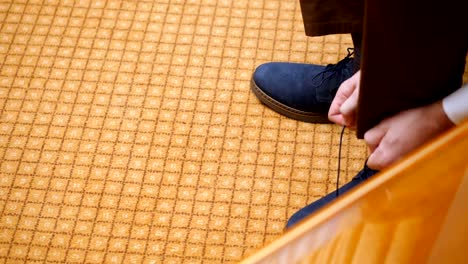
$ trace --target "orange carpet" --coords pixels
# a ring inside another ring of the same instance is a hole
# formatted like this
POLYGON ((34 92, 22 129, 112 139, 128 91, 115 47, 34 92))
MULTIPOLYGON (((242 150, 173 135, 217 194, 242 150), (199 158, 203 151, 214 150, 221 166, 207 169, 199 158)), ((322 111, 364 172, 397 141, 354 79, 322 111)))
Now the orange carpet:
MULTIPOLYGON (((249 82, 255 66, 268 61, 286 61, 331 64, 344 57, 352 42, 348 34, 306 39, 298 0, 241 0, 69 1, 0 1, 0 259, 2 263, 44 262, 53 263, 217 263, 236 262, 281 235, 286 221, 296 210, 334 189, 340 127, 331 125, 314 125, 287 119, 261 105, 250 91, 249 82)), ((366 154, 366 146, 356 140, 352 132, 347 132, 343 142, 342 183, 346 182, 362 167, 366 154)))

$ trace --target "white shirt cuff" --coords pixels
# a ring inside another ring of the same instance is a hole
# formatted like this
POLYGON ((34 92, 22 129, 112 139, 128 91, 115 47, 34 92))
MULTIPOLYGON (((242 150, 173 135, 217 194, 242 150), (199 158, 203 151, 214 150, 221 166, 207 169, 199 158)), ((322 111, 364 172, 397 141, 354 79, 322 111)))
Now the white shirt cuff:
POLYGON ((442 105, 445 112, 448 118, 455 124, 459 124, 468 119, 468 84, 465 85, 442 100, 442 105))

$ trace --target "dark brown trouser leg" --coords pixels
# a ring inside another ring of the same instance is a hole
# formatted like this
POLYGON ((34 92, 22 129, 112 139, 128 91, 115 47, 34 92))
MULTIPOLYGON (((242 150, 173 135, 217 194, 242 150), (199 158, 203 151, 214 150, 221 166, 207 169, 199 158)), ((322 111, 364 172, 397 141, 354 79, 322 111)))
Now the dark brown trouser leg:
POLYGON ((361 82, 357 121, 357 133, 359 138, 363 137, 364 133, 384 119, 401 111, 426 105, 439 100, 461 87, 468 44, 468 36, 466 20, 467 1, 459 1, 451 0, 434 3, 430 1, 415 0, 417 1, 396 0, 388 1, 366 0, 363 29, 363 48, 361 66, 361 82))

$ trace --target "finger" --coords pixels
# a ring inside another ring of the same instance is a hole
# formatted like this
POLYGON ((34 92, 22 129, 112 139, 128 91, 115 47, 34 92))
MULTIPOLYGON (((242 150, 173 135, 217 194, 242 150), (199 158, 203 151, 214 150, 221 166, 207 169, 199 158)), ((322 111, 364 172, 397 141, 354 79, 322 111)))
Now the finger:
POLYGON ((341 125, 345 125, 345 124, 342 113, 341 114, 340 108, 342 105, 349 97, 352 93, 355 87, 353 84, 354 83, 350 80, 346 80, 348 81, 343 82, 338 90, 338 91, 331 105, 329 110, 328 115, 329 120, 333 122, 341 125))
POLYGON ((350 78, 344 81, 339 87, 334 99, 333 100, 330 109, 335 111, 335 113, 338 113, 340 107, 347 98, 349 98, 354 91, 357 86, 356 85, 356 78, 360 78, 359 72, 358 72, 350 78))
POLYGON ((356 127, 356 121, 355 114, 352 114, 347 116, 343 115, 343 117, 344 123, 346 127, 352 129, 356 127))
POLYGON ((345 102, 341 105, 340 110, 341 114, 342 114, 345 116, 354 114, 356 110, 358 102, 359 89, 354 89, 354 91, 349 98, 345 100, 345 102))
POLYGON ((355 125, 355 119, 357 106, 358 98, 358 90, 360 89, 355 89, 351 96, 344 102, 340 108, 340 111, 342 115, 344 122, 347 127, 354 127, 355 125))
POLYGON ((370 168, 376 170, 381 170, 386 167, 385 164, 385 155, 383 150, 382 152, 382 148, 378 147, 375 151, 371 153, 372 154, 368 157, 366 165, 370 168))
POLYGON ((328 119, 332 122, 341 126, 346 126, 345 122, 342 115, 341 114, 337 114, 339 115, 328 116, 328 119))
POLYGON ((338 91, 333 100, 329 110, 328 115, 331 116, 341 115, 340 108, 344 101, 348 98, 340 89, 342 89, 343 85, 345 85, 343 89, 350 89, 345 86, 348 84, 343 83, 340 87, 338 91))
POLYGON ((367 131, 364 135, 364 139, 371 153, 373 153, 379 145, 388 130, 387 126, 381 123, 375 127, 367 131))
POLYGON ((367 161, 367 166, 372 169, 377 170, 381 170, 389 166, 393 163, 399 159, 399 157, 396 150, 393 146, 393 145, 388 143, 386 139, 384 138, 381 143, 372 153, 369 157, 367 161))

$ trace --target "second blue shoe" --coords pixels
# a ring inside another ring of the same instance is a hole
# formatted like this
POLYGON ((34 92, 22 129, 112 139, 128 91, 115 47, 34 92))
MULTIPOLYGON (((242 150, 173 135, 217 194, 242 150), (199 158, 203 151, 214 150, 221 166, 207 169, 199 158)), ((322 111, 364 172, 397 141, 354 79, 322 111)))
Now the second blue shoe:
POLYGON ((336 199, 338 194, 343 194, 349 191, 363 182, 377 173, 378 171, 371 169, 365 165, 364 169, 361 170, 352 180, 338 189, 338 193, 337 191, 332 192, 301 209, 292 215, 288 221, 286 227, 287 230, 301 221, 305 218, 336 199))

